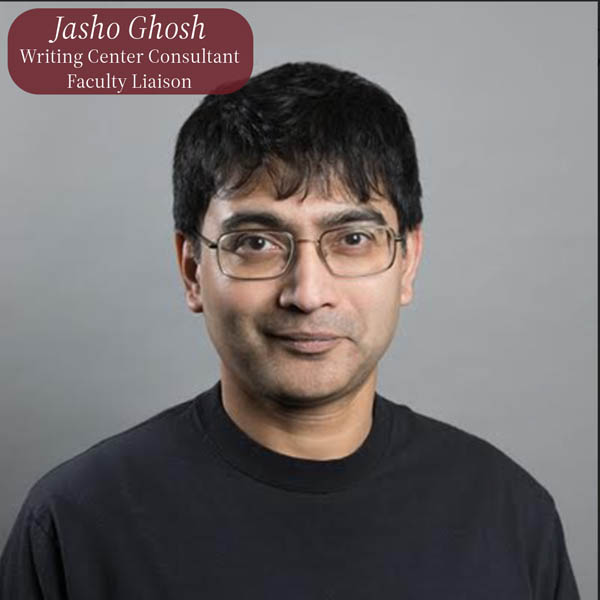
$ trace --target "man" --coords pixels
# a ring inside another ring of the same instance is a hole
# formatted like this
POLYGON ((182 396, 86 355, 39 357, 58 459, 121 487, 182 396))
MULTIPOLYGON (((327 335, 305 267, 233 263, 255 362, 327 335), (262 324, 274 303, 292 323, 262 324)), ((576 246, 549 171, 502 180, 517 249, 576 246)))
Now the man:
POLYGON ((202 315, 220 359, 220 379, 211 389, 89 449, 43 477, 30 492, 10 536, 0 567, 1 598, 134 599, 380 599, 574 600, 578 595, 557 510, 550 494, 517 464, 487 442, 377 395, 377 364, 391 342, 401 307, 410 302, 423 245, 420 179, 413 139, 404 111, 384 90, 354 74, 314 63, 282 65, 255 77, 235 94, 207 96, 181 128, 174 159, 175 246, 188 308, 202 315))

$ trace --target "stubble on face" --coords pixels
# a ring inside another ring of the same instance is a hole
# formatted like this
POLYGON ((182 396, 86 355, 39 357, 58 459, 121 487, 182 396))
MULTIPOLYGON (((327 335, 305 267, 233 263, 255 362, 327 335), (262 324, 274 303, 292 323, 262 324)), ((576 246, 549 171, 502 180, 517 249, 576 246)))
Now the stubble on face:
MULTIPOLYGON (((325 405, 351 393, 375 376, 377 363, 391 342, 398 318, 399 271, 397 262, 388 272, 360 279, 337 279, 327 282, 335 291, 323 306, 310 312, 304 312, 293 306, 281 307, 278 300, 283 280, 239 281, 229 279, 220 273, 213 255, 202 266, 204 315, 208 332, 221 358, 223 372, 236 380, 238 387, 243 388, 248 395, 268 397, 281 404, 291 407, 325 405), (315 354, 297 352, 273 336, 287 331, 330 331, 340 337, 339 343, 326 352, 315 354)), ((207 213, 207 221, 212 222, 213 232, 218 233, 218 222, 241 206, 264 209, 294 217, 299 222, 306 222, 312 213, 317 215, 325 208, 329 210, 347 208, 347 202, 325 202, 321 199, 309 197, 300 205, 291 198, 281 203, 258 193, 237 203, 229 203, 222 200, 207 213)), ((386 215, 388 222, 396 218, 393 206, 373 204, 386 215)))
POLYGON ((290 407, 325 404, 340 398, 363 383, 375 368, 378 358, 367 352, 362 342, 364 326, 358 322, 332 314, 306 319, 290 319, 288 315, 271 311, 249 315, 233 310, 228 319, 222 321, 225 327, 219 335, 210 337, 231 340, 220 352, 222 361, 228 370, 254 394, 270 397, 290 407), (289 348, 273 335, 279 332, 292 330, 323 330, 334 332, 340 337, 334 347, 322 353, 304 353, 289 348))

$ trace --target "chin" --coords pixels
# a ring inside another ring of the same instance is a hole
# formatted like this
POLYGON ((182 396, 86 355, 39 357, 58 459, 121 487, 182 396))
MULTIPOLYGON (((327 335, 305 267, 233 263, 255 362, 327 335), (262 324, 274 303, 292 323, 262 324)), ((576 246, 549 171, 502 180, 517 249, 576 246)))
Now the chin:
POLYGON ((346 374, 339 372, 333 373, 329 370, 309 369, 299 369, 294 372, 286 372, 279 374, 271 373, 264 382, 262 393, 287 406, 302 406, 323 404, 339 398, 352 389, 351 382, 352 378, 346 374))

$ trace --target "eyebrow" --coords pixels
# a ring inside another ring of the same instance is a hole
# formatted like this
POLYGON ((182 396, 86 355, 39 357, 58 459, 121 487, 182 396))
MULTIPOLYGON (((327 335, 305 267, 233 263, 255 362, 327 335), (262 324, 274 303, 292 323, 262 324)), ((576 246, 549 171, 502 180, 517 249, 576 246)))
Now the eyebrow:
MULTIPOLYGON (((230 232, 244 225, 254 224, 276 229, 286 229, 293 228, 291 223, 273 213, 266 211, 240 211, 230 216, 224 220, 221 226, 223 232, 230 232)), ((389 225, 384 217, 380 212, 368 207, 357 209, 351 209, 326 215, 317 221, 321 228, 332 227, 349 223, 366 221, 385 226, 389 225)))

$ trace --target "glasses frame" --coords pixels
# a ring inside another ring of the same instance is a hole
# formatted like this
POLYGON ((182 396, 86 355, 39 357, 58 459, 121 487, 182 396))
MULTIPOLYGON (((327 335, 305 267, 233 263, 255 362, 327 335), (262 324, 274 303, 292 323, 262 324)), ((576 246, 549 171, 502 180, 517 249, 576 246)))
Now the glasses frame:
POLYGON ((397 253, 396 242, 401 242, 404 251, 406 247, 406 238, 405 234, 398 234, 391 226, 375 226, 375 228, 387 231, 390 235, 393 242, 393 251, 389 264, 384 268, 374 272, 363 275, 340 275, 334 272, 327 262, 322 250, 321 243, 323 237, 332 232, 347 229, 350 225, 343 225, 322 232, 317 240, 305 238, 295 238, 291 232, 273 229, 247 229, 237 230, 220 234, 216 241, 211 240, 198 231, 198 238, 210 249, 217 251, 217 262, 222 274, 231 279, 247 281, 256 281, 277 279, 288 273, 295 259, 297 243, 308 242, 316 244, 319 257, 331 275, 338 278, 351 279, 360 278, 379 274, 388 270, 393 266, 397 253), (240 233, 265 233, 268 232, 282 234, 289 238, 291 247, 287 262, 282 271, 278 275, 263 277, 238 277, 225 272, 221 262, 221 239, 228 235, 240 233))

